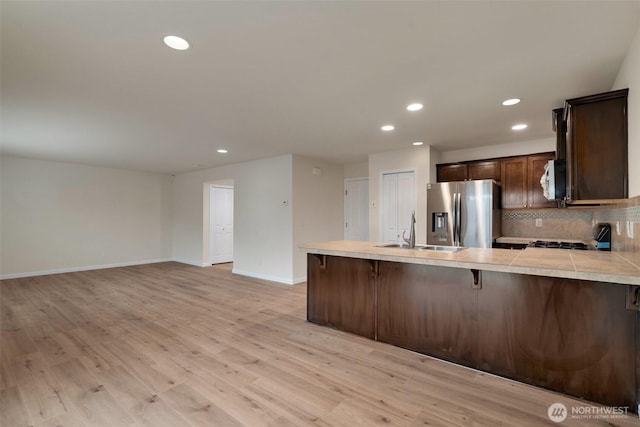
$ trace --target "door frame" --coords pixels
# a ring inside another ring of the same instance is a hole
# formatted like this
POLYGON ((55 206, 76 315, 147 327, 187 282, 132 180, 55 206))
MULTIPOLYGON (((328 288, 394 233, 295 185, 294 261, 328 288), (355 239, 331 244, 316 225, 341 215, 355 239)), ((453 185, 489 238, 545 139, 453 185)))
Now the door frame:
MULTIPOLYGON (((235 180, 232 178, 220 178, 222 179, 217 179, 205 181, 202 184, 202 251, 201 266, 206 267, 211 266, 209 253, 211 232, 210 227, 210 187, 212 186, 233 188, 235 192, 235 180)), ((234 198, 234 229, 235 227, 235 196, 234 198)))
MULTIPOLYGON (((234 186, 221 184, 211 183, 209 186, 210 196, 214 189, 214 188, 225 189, 232 191, 233 204, 232 205, 232 212, 234 212, 235 197, 234 190, 234 186)), ((214 230, 211 229, 211 222, 213 218, 213 213, 210 207, 209 214, 209 258, 208 265, 213 265, 214 264, 212 259, 213 257, 211 253, 211 241, 214 230)), ((235 222, 232 214, 232 235, 234 235, 235 222)), ((231 261, 224 261, 227 262, 233 262, 233 253, 232 251, 231 261)), ((209 203, 211 208, 211 197, 209 203)))

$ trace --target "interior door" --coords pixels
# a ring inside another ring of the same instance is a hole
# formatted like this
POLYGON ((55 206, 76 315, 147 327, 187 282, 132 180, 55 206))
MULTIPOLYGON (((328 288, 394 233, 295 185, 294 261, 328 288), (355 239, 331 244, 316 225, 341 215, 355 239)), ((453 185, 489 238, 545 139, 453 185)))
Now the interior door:
POLYGON ((383 231, 382 236, 384 242, 398 242, 401 238, 404 230, 408 239, 411 222, 411 212, 415 210, 415 201, 416 197, 415 186, 415 172, 383 173, 382 219, 381 217, 383 231))
POLYGON ((345 180, 345 228, 344 235, 346 240, 369 241, 369 214, 368 210, 369 190, 369 179, 356 179, 354 180, 345 180))
POLYGON ((216 186, 211 186, 210 191, 210 230, 211 234, 210 241, 210 260, 211 264, 233 262, 233 188, 216 186))

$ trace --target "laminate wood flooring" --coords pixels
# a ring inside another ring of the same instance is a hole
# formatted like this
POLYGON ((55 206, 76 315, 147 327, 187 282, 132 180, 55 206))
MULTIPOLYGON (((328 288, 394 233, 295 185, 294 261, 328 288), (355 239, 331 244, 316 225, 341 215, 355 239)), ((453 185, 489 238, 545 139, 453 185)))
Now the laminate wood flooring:
MULTIPOLYGON (((554 425, 547 416, 548 405, 558 402, 570 409, 591 404, 541 389, 484 374, 398 348, 306 322, 306 284, 288 286, 232 275, 229 264, 202 268, 175 263, 154 264, 1 281, 0 420, 1 427, 106 426, 363 426, 386 425, 409 426, 527 426, 554 425)), ((569 418, 559 425, 640 426, 634 414, 628 417, 590 420, 569 418)))

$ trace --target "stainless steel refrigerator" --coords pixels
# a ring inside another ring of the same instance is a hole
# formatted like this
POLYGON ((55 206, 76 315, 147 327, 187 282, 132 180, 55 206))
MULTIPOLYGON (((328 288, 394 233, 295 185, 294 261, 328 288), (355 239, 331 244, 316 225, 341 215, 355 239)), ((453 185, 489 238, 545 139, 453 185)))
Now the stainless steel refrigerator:
POLYGON ((501 232, 500 187, 494 180, 473 180, 467 181, 427 184, 427 244, 434 245, 456 246, 490 248, 501 232))

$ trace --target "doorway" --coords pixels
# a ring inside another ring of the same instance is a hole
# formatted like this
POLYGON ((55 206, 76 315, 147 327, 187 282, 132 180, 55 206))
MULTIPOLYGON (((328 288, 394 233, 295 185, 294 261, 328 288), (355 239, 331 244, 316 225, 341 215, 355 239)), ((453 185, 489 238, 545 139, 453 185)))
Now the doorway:
POLYGON ((209 213, 210 222, 209 227, 210 236, 209 241, 209 250, 210 264, 229 263, 233 261, 233 210, 234 190, 231 186, 211 185, 209 201, 210 202, 209 213))
POLYGON ((415 171, 408 171, 404 172, 383 173, 382 178, 382 215, 381 222, 383 242, 398 242, 402 237, 403 231, 406 231, 407 239, 411 224, 411 213, 416 210, 415 171))
POLYGON ((369 198, 369 182, 368 178, 359 178, 355 179, 345 179, 345 201, 344 205, 345 213, 344 236, 345 240, 365 241, 369 241, 369 212, 368 208, 369 198))

